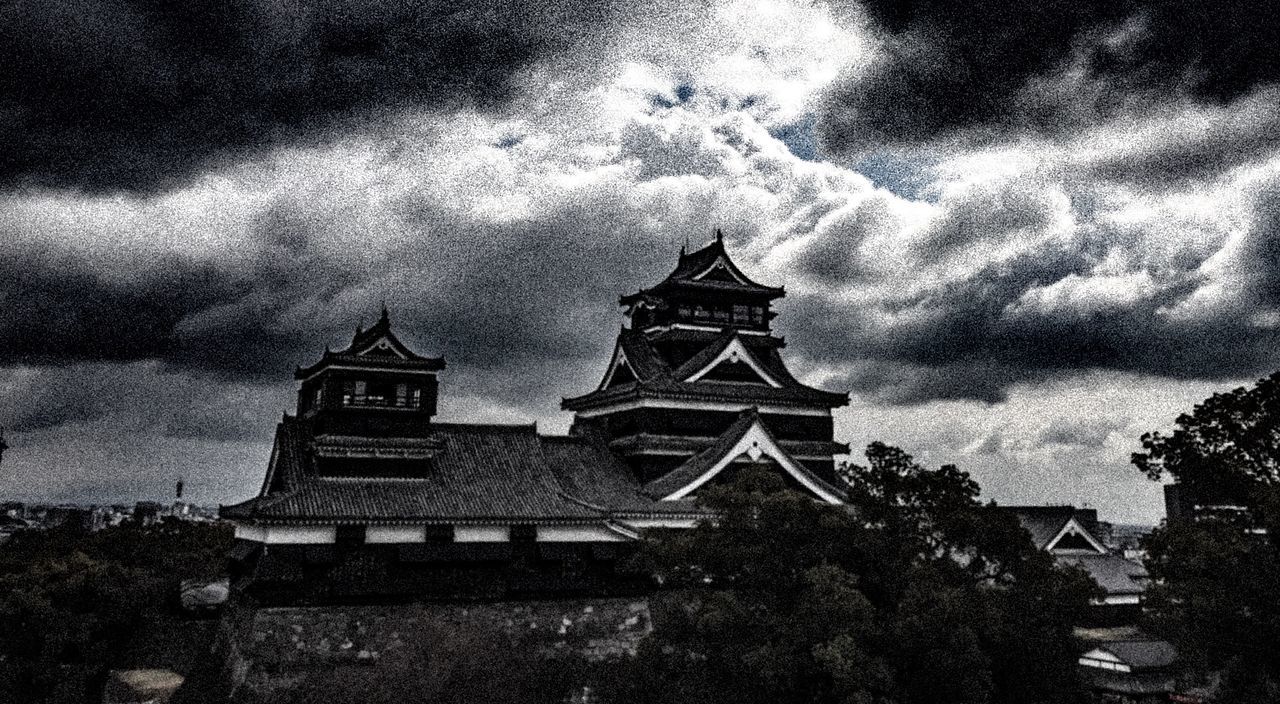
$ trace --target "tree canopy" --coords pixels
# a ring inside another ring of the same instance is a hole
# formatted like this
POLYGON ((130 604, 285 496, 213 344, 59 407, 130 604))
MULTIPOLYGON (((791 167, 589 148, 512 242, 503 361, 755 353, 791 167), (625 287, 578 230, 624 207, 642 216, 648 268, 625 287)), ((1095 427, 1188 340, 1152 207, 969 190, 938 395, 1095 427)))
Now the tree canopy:
POLYGON ((1243 506, 1244 511, 1205 511, 1159 528, 1147 541, 1147 565, 1153 579, 1145 604, 1151 628, 1176 644, 1189 673, 1207 678, 1213 673, 1222 674, 1220 698, 1227 702, 1280 702, 1280 602, 1275 591, 1280 581, 1280 407, 1280 376, 1277 372, 1254 386, 1215 394, 1176 419, 1173 433, 1150 432, 1142 436, 1143 452, 1133 454, 1133 464, 1151 478, 1173 477, 1198 504, 1243 506))
POLYGON ((1168 474, 1195 495, 1217 502, 1249 506, 1258 503, 1258 492, 1280 485, 1280 372, 1261 380, 1255 385, 1215 394, 1175 420, 1176 429, 1172 433, 1148 432, 1141 437, 1143 452, 1133 454, 1132 462, 1151 479, 1159 479, 1168 474))
POLYGON ((653 540, 644 557, 672 590, 656 618, 657 628, 636 659, 613 671, 616 679, 601 686, 608 700, 618 702, 808 702, 906 704, 933 702, 1065 702, 1076 701, 1074 624, 1096 588, 1082 573, 1057 569, 1051 558, 1034 547, 1014 516, 978 502, 978 484, 953 466, 928 471, 901 450, 878 443, 867 448, 867 466, 848 466, 849 505, 831 507, 786 489, 776 475, 748 471, 730 485, 703 489, 700 498, 718 518, 653 540))
POLYGON ((68 529, 21 532, 0 547, 0 701, 71 704, 101 700, 100 690, 107 668, 149 665, 193 658, 209 644, 204 637, 211 628, 187 624, 165 627, 175 618, 177 587, 183 578, 214 578, 225 569, 225 557, 232 541, 229 526, 170 521, 150 526, 129 523, 90 534, 68 529))

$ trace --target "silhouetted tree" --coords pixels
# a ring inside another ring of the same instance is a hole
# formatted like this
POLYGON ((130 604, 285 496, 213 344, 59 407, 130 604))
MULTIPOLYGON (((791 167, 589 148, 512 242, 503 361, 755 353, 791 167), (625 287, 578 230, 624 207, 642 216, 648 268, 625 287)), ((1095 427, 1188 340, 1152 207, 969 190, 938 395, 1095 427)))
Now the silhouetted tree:
POLYGON ((145 620, 165 616, 173 607, 179 582, 186 578, 217 576, 223 568, 232 537, 228 526, 172 522, 151 526, 125 525, 89 534, 71 529, 20 533, 0 547, 0 700, 38 704, 76 704, 100 701, 99 689, 108 668, 119 666, 133 635, 145 620))
POLYGON ((848 468, 848 506, 829 506, 788 490, 774 474, 747 472, 732 484, 702 489, 700 498, 717 516, 692 530, 657 537, 644 557, 669 585, 679 586, 655 617, 657 629, 634 661, 622 663, 600 687, 613 702, 815 702, 921 704, 928 702, 1072 702, 1078 697, 1072 627, 1095 588, 1080 572, 1058 570, 1049 556, 1035 549, 1013 516, 977 502, 978 484, 954 466, 928 471, 901 450, 876 443, 867 449, 868 466, 848 468))
POLYGON ((1151 627, 1176 644, 1189 671, 1205 676, 1214 672, 1223 673, 1221 698, 1226 702, 1280 702, 1280 543, 1280 374, 1274 374, 1252 386, 1214 395, 1176 419, 1173 433, 1150 432, 1142 436, 1143 452, 1133 454, 1133 463, 1153 480, 1171 475, 1198 503, 1239 506, 1242 511, 1206 511, 1157 530, 1148 541, 1148 568, 1155 582, 1146 595, 1151 627))

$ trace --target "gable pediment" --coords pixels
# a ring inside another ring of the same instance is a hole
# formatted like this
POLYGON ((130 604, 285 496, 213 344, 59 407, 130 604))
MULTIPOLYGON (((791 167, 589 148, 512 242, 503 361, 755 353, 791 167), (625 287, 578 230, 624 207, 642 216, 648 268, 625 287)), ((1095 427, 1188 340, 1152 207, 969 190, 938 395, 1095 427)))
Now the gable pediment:
POLYGON ((638 377, 628 360, 620 341, 615 347, 614 354, 604 377, 597 390, 603 390, 624 384, 638 381, 638 377))
POLYGON ((755 463, 766 457, 771 460, 787 474, 788 478, 818 499, 833 505, 843 503, 837 491, 816 476, 782 449, 765 427, 759 417, 755 416, 751 424, 728 449, 713 456, 699 455, 692 458, 686 465, 650 484, 664 487, 659 498, 664 501, 673 501, 689 497, 698 489, 729 468, 733 463, 745 458, 755 463), (679 479, 678 486, 671 486, 673 477, 679 479), (681 473, 695 466, 698 471, 681 473))
POLYGON ((1107 554, 1107 549, 1073 516, 1063 526, 1060 530, 1045 546, 1045 551, 1074 553, 1079 552, 1090 552, 1100 554, 1107 554))
POLYGON ((683 380, 688 382, 707 381, 726 381, 736 383, 755 383, 764 384, 774 388, 780 388, 783 384, 771 374, 739 339, 735 338, 726 345, 724 349, 707 363, 683 380))
POLYGON ((696 281, 715 281, 729 283, 735 283, 745 285, 753 285, 748 281, 735 271, 723 257, 715 260, 713 264, 698 274, 690 278, 696 281))
POLYGON ((399 341, 392 338, 388 335, 384 335, 379 337, 355 353, 360 356, 367 356, 396 357, 402 359, 408 358, 407 352, 399 341))

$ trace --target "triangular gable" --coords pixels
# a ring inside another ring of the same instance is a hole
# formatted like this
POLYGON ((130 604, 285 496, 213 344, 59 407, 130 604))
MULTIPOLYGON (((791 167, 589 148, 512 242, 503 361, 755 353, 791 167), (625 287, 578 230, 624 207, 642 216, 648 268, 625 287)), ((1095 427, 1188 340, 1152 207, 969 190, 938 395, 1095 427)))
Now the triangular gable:
POLYGON ((363 345, 360 349, 354 350, 355 354, 362 356, 396 356, 402 359, 407 359, 413 354, 397 339, 388 332, 363 345))
POLYGON ((637 381, 638 378, 627 359, 620 340, 615 346, 615 350, 607 371, 597 390, 602 390, 625 383, 637 381))
POLYGON ((684 381, 695 382, 705 377, 722 364, 744 364, 759 377, 760 382, 775 388, 779 388, 783 385, 760 364, 755 357, 739 339, 735 338, 727 344, 723 350, 698 370, 686 377, 684 381))
POLYGON ((744 277, 724 256, 717 258, 710 266, 690 278, 696 281, 717 281, 742 284, 743 285, 754 286, 755 284, 744 277))
POLYGON ((1115 654, 1104 648, 1095 648, 1081 656, 1106 662, 1121 663, 1125 661, 1118 657, 1115 654))
MULTIPOLYGON (((757 461, 764 455, 773 460, 797 482, 816 497, 831 505, 843 503, 836 491, 794 459, 779 446, 760 420, 757 415, 751 424, 736 442, 725 452, 713 461, 703 470, 682 486, 661 497, 662 501, 675 501, 686 497, 731 465, 734 461, 745 455, 753 461, 757 461)), ((707 459, 700 454, 690 460, 704 463, 707 459)), ((680 472, 681 468, 677 468, 673 472, 680 472)))
POLYGON ((1046 544, 1044 549, 1051 552, 1057 550, 1087 550, 1096 552, 1100 554, 1107 554, 1107 549, 1073 516, 1068 520, 1054 537, 1046 544), (1077 547, 1082 539, 1086 547, 1082 548, 1077 547))
POLYGON ((1124 672, 1132 672, 1132 666, 1105 648, 1099 646, 1081 655, 1078 660, 1078 664, 1089 667, 1124 672))

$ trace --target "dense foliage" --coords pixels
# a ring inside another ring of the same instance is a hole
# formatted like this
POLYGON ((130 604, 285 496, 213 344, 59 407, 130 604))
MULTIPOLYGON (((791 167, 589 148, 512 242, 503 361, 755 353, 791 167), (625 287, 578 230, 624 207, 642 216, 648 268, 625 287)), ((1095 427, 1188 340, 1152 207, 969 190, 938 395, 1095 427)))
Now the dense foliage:
MULTIPOLYGON (((71 704, 98 701, 101 684, 108 668, 129 666, 137 651, 139 634, 148 633, 146 646, 170 658, 203 645, 188 637, 200 628, 155 629, 158 619, 174 619, 178 582, 186 578, 215 577, 223 568, 232 537, 227 526, 172 521, 145 527, 128 523, 91 534, 65 529, 19 533, 0 547, 0 701, 71 704)), ((149 653, 144 657, 154 664, 156 657, 149 653)))
POLYGON ((849 507, 826 506, 786 489, 775 474, 747 473, 732 485, 704 490, 701 499, 720 516, 716 521, 657 539, 645 553, 650 565, 672 587, 657 629, 634 661, 621 664, 601 686, 607 700, 630 704, 669 702, 819 702, 873 704, 1004 702, 1022 704, 1077 701, 1072 628, 1096 588, 1082 573, 1057 569, 1049 556, 1035 549, 1013 516, 977 502, 978 485, 952 466, 929 472, 898 449, 874 443, 867 449, 868 467, 849 467, 849 507))
POLYGON ((1259 381, 1254 387, 1241 387, 1228 392, 1215 394, 1175 420, 1176 428, 1172 433, 1152 432, 1142 435, 1143 452, 1132 455, 1132 462, 1153 480, 1169 474, 1190 493, 1218 504, 1254 505, 1266 499, 1259 494, 1280 485, 1280 372, 1259 381))
POLYGON ((1191 520, 1175 522, 1156 531, 1148 542, 1148 567, 1155 581, 1146 598, 1152 628, 1176 644, 1192 676, 1222 675, 1220 696, 1225 702, 1280 702, 1280 550, 1280 374, 1274 374, 1252 387, 1216 394, 1177 418, 1174 432, 1143 435, 1144 452, 1133 455, 1133 463, 1154 480, 1169 474, 1200 504, 1236 506, 1238 510, 1201 511, 1191 520))

